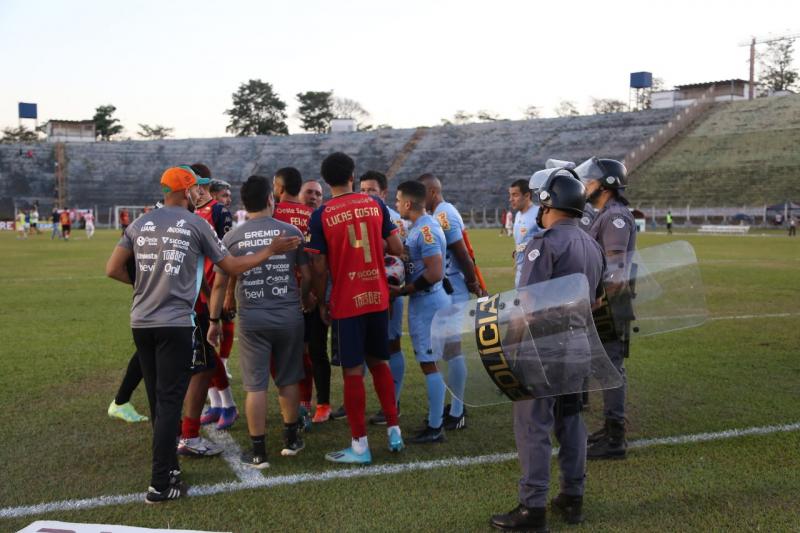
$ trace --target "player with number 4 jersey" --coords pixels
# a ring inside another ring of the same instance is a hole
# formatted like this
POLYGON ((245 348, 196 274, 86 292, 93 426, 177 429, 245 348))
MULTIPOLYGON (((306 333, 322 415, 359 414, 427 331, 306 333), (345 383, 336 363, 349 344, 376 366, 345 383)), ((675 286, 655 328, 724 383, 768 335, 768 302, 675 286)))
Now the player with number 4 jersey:
POLYGON ((321 315, 327 320, 328 309, 338 341, 338 350, 344 374, 344 404, 352 436, 351 447, 326 454, 326 459, 340 463, 368 464, 372 461, 366 434, 365 406, 366 400, 362 368, 365 362, 372 375, 374 386, 387 422, 388 443, 390 451, 401 451, 403 443, 398 422, 393 379, 388 364, 388 323, 389 289, 384 266, 384 240, 387 254, 398 255, 402 254, 402 244, 384 203, 375 197, 353 192, 355 163, 345 153, 334 153, 325 158, 321 166, 321 176, 331 188, 333 197, 313 213, 309 224, 310 242, 305 249, 314 255, 315 293, 324 295, 329 271, 332 281, 330 304, 320 302, 321 315))

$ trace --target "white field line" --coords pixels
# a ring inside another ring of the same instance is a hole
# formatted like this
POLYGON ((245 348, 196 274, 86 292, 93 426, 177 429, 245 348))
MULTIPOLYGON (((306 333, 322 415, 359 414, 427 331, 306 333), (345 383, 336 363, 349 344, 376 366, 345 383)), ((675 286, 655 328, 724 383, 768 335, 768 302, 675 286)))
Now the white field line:
MULTIPOLYGON (((467 457, 455 457, 436 460, 351 468, 278 476, 254 478, 250 480, 195 486, 190 488, 188 496, 206 496, 221 493, 227 493, 250 489, 293 485, 302 483, 387 475, 446 468, 501 463, 517 459, 517 453, 496 453, 486 455, 467 457)), ((722 440, 754 435, 764 435, 796 431, 800 430, 800 422, 788 424, 774 425, 668 437, 636 440, 629 443, 630 448, 648 448, 654 446, 687 444, 722 440)), ((61 511, 70 511, 125 504, 143 501, 143 493, 129 494, 72 500, 68 500, 24 506, 0 508, 0 518, 12 518, 61 511)), ((553 455, 558 454, 558 448, 553 448, 553 455)))
POLYGON ((710 321, 729 320, 747 320, 751 319, 772 318, 779 318, 800 316, 800 313, 773 313, 771 314, 757 314, 745 315, 723 316, 710 317, 710 321))
POLYGON ((229 466, 240 482, 251 483, 256 483, 265 478, 259 470, 249 467, 241 463, 240 458, 242 450, 227 431, 220 431, 213 427, 206 426, 204 430, 211 438, 211 440, 223 447, 222 457, 229 466))

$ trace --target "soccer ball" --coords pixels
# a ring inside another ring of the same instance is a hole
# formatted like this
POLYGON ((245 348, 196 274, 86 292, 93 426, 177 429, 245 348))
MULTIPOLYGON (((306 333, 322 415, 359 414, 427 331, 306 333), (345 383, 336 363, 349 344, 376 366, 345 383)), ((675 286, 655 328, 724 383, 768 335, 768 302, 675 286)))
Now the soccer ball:
POLYGON ((404 284, 405 276, 405 266, 402 260, 398 257, 390 255, 385 255, 384 262, 385 260, 385 269, 389 285, 401 286, 404 284))

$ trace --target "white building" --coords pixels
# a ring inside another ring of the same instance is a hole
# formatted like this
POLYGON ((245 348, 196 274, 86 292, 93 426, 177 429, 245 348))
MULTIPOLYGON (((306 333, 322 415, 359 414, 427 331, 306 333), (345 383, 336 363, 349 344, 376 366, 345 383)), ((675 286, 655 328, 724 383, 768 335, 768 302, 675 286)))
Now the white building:
POLYGON ((676 85, 674 90, 656 91, 651 94, 651 108, 656 109, 686 107, 694 103, 704 93, 710 88, 714 88, 715 102, 725 102, 748 99, 748 81, 740 79, 731 79, 718 81, 681 85, 676 85))
POLYGON ((349 118, 335 118, 331 120, 330 128, 332 133, 343 132, 353 132, 357 131, 357 124, 355 119, 349 118))
POLYGON ((76 121, 62 120, 50 120, 46 126, 47 142, 95 142, 96 138, 95 123, 91 120, 76 121))

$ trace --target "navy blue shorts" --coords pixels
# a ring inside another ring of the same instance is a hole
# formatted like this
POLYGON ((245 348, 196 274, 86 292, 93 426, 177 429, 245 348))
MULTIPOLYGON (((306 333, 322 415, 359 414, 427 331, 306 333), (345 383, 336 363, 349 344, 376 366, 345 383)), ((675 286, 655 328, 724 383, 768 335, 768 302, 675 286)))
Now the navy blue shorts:
POLYGON ((370 313, 332 321, 333 337, 336 343, 335 349, 341 366, 345 368, 352 368, 364 364, 366 356, 383 360, 389 360, 388 344, 389 312, 385 311, 370 313))

